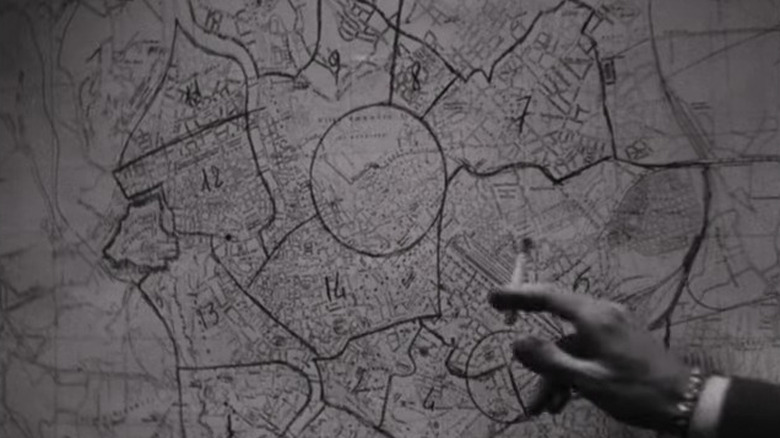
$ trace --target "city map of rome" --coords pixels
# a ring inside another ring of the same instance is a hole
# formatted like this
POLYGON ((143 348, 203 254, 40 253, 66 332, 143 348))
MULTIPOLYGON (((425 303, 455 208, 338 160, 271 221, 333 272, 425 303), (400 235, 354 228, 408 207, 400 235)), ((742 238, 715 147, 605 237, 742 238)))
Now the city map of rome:
POLYGON ((485 301, 490 289, 508 281, 524 238, 533 238, 529 277, 626 305, 655 337, 688 361, 714 371, 780 381, 780 15, 778 1, 692 0, 1 0, 0 9, 0 431, 8 438, 175 437, 200 438, 277 437, 643 437, 655 434, 621 425, 584 400, 573 400, 561 415, 530 417, 526 409, 540 379, 511 358, 511 340, 529 332, 554 341, 573 330, 554 316, 523 314, 511 325, 485 301))

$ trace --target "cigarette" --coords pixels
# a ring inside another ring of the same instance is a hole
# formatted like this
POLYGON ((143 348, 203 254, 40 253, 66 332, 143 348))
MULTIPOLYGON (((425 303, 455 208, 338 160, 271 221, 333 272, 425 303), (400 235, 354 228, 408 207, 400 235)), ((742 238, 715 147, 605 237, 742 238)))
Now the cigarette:
MULTIPOLYGON (((524 238, 522 241, 521 252, 516 256, 515 267, 510 282, 510 286, 519 287, 526 281, 526 266, 530 257, 530 253, 533 246, 533 241, 529 238, 524 238)), ((505 323, 508 325, 514 325, 518 318, 518 311, 509 310, 505 316, 505 323)))
POLYGON ((510 285, 513 286, 521 286, 525 281, 525 267, 527 263, 528 255, 526 252, 521 252, 516 256, 515 267, 511 278, 510 285))

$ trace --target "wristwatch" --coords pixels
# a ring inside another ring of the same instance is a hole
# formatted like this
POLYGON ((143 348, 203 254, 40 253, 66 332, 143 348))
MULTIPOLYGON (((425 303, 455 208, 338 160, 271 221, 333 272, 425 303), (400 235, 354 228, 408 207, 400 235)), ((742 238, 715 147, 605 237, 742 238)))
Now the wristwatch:
POLYGON ((687 436, 693 414, 705 385, 706 377, 700 367, 693 367, 690 372, 685 389, 680 400, 675 404, 675 414, 672 420, 675 434, 681 437, 687 436))

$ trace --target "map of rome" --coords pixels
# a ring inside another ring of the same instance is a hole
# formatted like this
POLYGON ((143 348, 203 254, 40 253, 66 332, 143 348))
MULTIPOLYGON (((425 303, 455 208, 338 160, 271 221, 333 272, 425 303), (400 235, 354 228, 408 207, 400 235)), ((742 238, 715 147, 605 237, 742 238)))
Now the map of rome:
POLYGON ((508 281, 524 238, 535 240, 529 263, 530 279, 552 281, 577 293, 621 302, 662 343, 689 362, 713 371, 780 381, 780 91, 780 4, 774 1, 672 0, 0 0, 0 436, 12 438, 181 437, 642 437, 654 434, 620 424, 577 397, 558 416, 530 416, 526 409, 540 379, 512 358, 509 345, 521 333, 557 340, 572 330, 554 316, 521 313, 513 325, 486 303, 489 290, 508 281))

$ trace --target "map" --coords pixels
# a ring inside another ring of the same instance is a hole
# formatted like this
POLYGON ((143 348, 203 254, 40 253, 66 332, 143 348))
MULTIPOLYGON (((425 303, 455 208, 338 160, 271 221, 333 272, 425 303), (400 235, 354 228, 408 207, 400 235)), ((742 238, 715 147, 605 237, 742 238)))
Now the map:
POLYGON ((560 415, 531 417, 526 410, 540 379, 512 358, 510 342, 525 333, 556 341, 573 329, 551 315, 521 313, 513 325, 486 303, 491 288, 507 283, 524 239, 533 238, 529 277, 626 305, 653 336, 687 361, 715 372, 780 381, 780 33, 780 2, 764 0, 0 0, 0 436, 9 438, 512 437, 648 437, 656 434, 621 425, 585 400, 574 399, 560 415))

